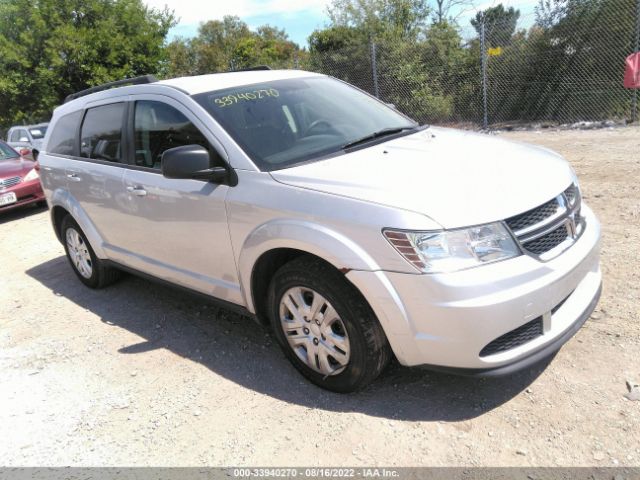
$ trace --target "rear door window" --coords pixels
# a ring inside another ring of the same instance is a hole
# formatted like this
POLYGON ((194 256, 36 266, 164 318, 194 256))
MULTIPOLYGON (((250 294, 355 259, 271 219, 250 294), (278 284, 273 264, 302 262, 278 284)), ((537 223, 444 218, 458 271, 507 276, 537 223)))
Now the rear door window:
POLYGON ((116 103, 87 109, 81 130, 80 157, 117 163, 124 163, 123 157, 122 126, 126 109, 124 103, 116 103))

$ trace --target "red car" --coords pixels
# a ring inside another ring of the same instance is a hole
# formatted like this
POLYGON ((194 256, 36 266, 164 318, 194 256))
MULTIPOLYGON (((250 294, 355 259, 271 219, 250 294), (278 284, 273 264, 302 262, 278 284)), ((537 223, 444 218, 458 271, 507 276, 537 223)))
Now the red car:
POLYGON ((26 159, 15 150, 4 142, 0 140, 0 212, 12 209, 19 206, 35 203, 44 205, 46 202, 40 181, 38 170, 40 165, 35 161, 26 159))

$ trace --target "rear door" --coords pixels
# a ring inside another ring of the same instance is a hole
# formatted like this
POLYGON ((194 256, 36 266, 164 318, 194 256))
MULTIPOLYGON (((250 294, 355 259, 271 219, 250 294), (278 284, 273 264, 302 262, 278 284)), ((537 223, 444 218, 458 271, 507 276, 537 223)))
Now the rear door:
POLYGON ((127 102, 110 100, 110 103, 94 104, 86 108, 82 121, 79 136, 79 156, 74 156, 72 160, 66 163, 65 173, 69 192, 76 199, 99 234, 105 247, 122 247, 122 230, 128 228, 123 210, 126 206, 123 178, 126 165, 124 146, 123 128, 128 106, 127 102))
POLYGON ((198 143, 212 152, 223 153, 222 147, 192 112, 175 100, 160 95, 143 95, 132 102, 128 129, 131 141, 133 165, 123 175, 126 194, 125 224, 130 226, 122 231, 122 242, 130 252, 122 260, 137 269, 182 285, 234 303, 242 303, 235 261, 228 231, 225 198, 230 187, 205 181, 168 179, 161 174, 161 157, 166 149, 198 143))

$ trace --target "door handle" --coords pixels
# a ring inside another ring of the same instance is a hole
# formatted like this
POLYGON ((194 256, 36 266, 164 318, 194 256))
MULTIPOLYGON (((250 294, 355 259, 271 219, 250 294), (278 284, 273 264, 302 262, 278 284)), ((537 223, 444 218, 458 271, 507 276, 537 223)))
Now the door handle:
POLYGON ((81 178, 75 173, 70 173, 66 175, 68 179, 72 181, 77 182, 81 181, 81 178))
POLYGON ((147 195, 147 191, 143 188, 139 186, 133 187, 134 186, 129 186, 126 188, 128 192, 133 194, 134 195, 142 197, 147 195))

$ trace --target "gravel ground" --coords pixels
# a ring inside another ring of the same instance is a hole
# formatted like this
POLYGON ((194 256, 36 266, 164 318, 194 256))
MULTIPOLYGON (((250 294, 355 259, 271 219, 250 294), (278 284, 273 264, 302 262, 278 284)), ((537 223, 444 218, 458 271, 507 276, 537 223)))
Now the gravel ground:
POLYGON ((626 381, 640 382, 639 270, 640 218, 640 127, 591 131, 533 132, 504 133, 500 136, 544 145, 565 154, 580 175, 585 197, 602 220, 604 233, 602 254, 605 288, 600 306, 582 330, 548 363, 532 371, 503 378, 482 380, 453 377, 392 365, 375 384, 359 394, 341 395, 325 392, 302 380, 282 355, 268 334, 250 321, 182 293, 131 276, 103 291, 88 290, 75 278, 52 231, 47 211, 30 208, 0 216, 0 243, 3 263, 0 287, 0 465, 163 466, 238 465, 318 466, 361 465, 412 466, 422 465, 481 466, 640 466, 640 402, 625 399, 626 381))

